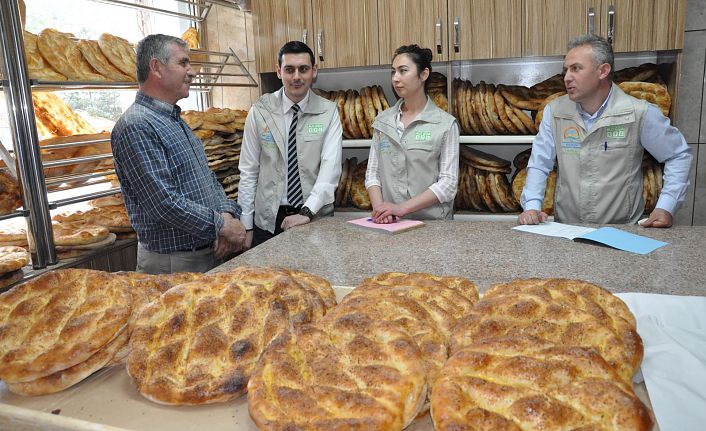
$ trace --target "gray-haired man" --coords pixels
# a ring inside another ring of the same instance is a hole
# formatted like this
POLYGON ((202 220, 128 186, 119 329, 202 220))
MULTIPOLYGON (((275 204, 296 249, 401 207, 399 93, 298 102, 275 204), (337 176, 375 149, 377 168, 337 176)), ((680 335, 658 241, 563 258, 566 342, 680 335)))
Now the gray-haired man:
POLYGON ((139 88, 135 101, 121 117, 112 131, 111 139, 116 169, 131 223, 137 232, 138 244, 137 271, 149 273, 167 273, 183 271, 204 272, 214 267, 222 257, 242 249, 246 232, 239 220, 241 210, 236 203, 227 199, 222 188, 209 168, 203 146, 180 117, 180 108, 176 105, 177 101, 188 96, 190 84, 195 75, 190 65, 188 45, 177 37, 156 34, 145 37, 137 46, 137 73, 139 88))
POLYGON ((643 186, 641 165, 644 149, 665 165, 663 187, 655 208, 642 227, 670 227, 673 222, 673 214, 685 197, 692 157, 684 138, 656 106, 628 95, 611 81, 614 67, 612 46, 604 39, 594 35, 583 35, 571 41, 564 62, 564 82, 568 94, 554 100, 545 108, 539 132, 534 141, 521 200, 524 211, 518 217, 519 224, 536 224, 547 220, 547 215, 540 211, 547 177, 557 159, 559 167, 554 201, 556 221, 572 223, 635 224, 644 213, 643 186))

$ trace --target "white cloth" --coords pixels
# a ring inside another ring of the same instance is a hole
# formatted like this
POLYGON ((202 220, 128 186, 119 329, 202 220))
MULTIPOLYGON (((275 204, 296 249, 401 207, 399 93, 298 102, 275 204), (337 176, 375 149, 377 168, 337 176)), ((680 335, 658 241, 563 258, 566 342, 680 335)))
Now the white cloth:
POLYGON ((706 429, 706 297, 663 295, 635 293, 617 294, 626 303, 637 319, 638 332, 643 340, 644 348, 644 356, 641 366, 641 370, 660 431, 700 431, 706 429))

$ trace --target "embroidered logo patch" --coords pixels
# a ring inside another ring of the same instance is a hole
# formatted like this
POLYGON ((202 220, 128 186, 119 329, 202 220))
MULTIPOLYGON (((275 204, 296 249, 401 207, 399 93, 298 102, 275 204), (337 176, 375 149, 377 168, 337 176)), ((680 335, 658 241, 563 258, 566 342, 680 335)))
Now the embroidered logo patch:
POLYGON ((579 139, 579 132, 577 128, 573 126, 564 129, 563 136, 563 140, 574 140, 578 141, 579 139))
POLYGON ((413 138, 417 141, 430 141, 432 138, 432 133, 429 131, 416 131, 415 134, 415 138, 413 138))
POLYGON ((276 147, 275 141, 273 136, 269 128, 265 128, 265 130, 260 134, 260 138, 261 146, 265 148, 272 148, 276 147))
POLYGON ((307 125, 307 129, 309 134, 322 134, 324 130, 324 126, 323 123, 311 123, 307 125))
POLYGON ((578 128, 571 126, 564 129, 563 134, 563 138, 561 142, 561 146, 564 153, 568 155, 579 155, 581 146, 578 128))
POLYGON ((625 126, 619 125, 614 126, 606 126, 606 139, 611 140, 624 140, 627 136, 627 131, 625 126))
POLYGON ((390 140, 389 142, 388 138, 383 135, 380 136, 379 144, 379 148, 378 148, 380 153, 389 153, 391 149, 390 140))

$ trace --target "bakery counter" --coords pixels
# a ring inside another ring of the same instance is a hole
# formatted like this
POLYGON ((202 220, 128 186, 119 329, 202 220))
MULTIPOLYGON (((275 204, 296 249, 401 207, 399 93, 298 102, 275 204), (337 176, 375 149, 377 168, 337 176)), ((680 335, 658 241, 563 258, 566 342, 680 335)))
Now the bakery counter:
POLYGON ((445 275, 460 275, 476 282, 481 292, 494 283, 505 282, 518 278, 539 277, 559 277, 583 279, 601 285, 614 292, 638 292, 683 295, 706 295, 706 226, 679 226, 668 229, 646 229, 635 226, 616 226, 626 231, 645 235, 670 244, 644 256, 595 245, 510 230, 514 222, 430 221, 421 228, 394 235, 369 231, 344 222, 357 215, 338 214, 288 231, 263 244, 240 255, 213 270, 224 271, 243 265, 278 266, 292 267, 326 277, 333 285, 354 286, 364 278, 386 271, 414 272, 419 271, 445 275))

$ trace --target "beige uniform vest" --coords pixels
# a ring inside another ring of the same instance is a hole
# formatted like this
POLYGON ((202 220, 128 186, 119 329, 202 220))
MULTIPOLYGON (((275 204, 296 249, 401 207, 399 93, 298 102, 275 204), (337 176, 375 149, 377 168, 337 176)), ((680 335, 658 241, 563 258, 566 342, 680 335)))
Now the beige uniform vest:
POLYGON ((610 98, 603 113, 594 123, 590 130, 585 130, 583 121, 574 102, 565 95, 551 102, 552 128, 559 167, 554 201, 556 221, 571 223, 626 224, 637 223, 644 210, 642 169, 643 148, 640 143, 640 131, 647 106, 645 102, 625 94, 617 85, 613 84, 610 98))
MULTIPOLYGON (((259 174, 254 203, 254 223, 262 229, 274 233, 276 217, 281 200, 285 192, 287 169, 287 138, 285 132, 285 119, 282 110, 283 89, 279 91, 263 95, 252 107, 260 146, 259 174)), ((297 126, 297 148, 298 166, 304 202, 306 202, 317 179, 327 125, 331 123, 333 115, 339 115, 335 104, 318 96, 310 91, 306 109, 299 112, 297 126)), ((321 208, 316 215, 326 215, 333 212, 333 202, 321 208)))
MULTIPOLYGON (((396 105, 380 113, 373 124, 378 159, 378 173, 384 201, 400 203, 422 193, 439 179, 439 163, 442 146, 448 139, 447 135, 452 124, 456 121, 454 117, 437 107, 428 97, 427 102, 422 112, 405 130, 400 137, 396 127, 396 115, 403 100, 399 100, 396 105)), ((437 204, 407 215, 415 219, 453 219, 453 201, 437 204)))

